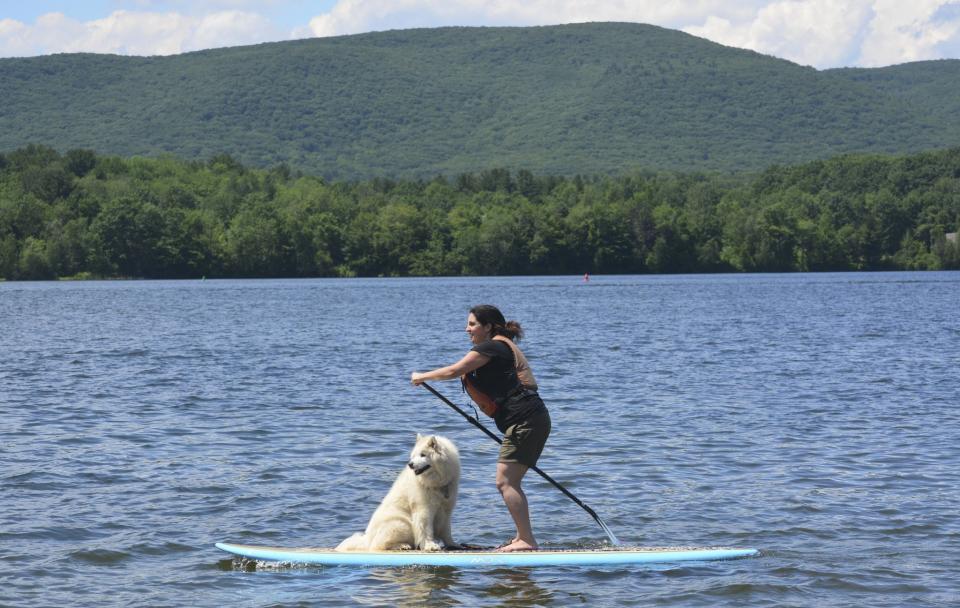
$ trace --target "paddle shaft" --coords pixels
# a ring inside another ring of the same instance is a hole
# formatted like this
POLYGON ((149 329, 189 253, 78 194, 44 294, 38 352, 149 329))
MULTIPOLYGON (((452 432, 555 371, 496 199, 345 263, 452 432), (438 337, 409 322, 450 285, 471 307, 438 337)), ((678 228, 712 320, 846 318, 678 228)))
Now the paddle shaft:
MULTIPOLYGON (((596 512, 558 482, 536 466, 528 467, 554 486, 584 510, 597 522, 607 535, 613 545, 619 545, 620 543, 608 526, 603 522, 596 512)), ((500 445, 503 441, 498 437, 474 417, 472 417, 466 412, 448 399, 424 381, 422 385, 446 404, 456 411, 500 445)))

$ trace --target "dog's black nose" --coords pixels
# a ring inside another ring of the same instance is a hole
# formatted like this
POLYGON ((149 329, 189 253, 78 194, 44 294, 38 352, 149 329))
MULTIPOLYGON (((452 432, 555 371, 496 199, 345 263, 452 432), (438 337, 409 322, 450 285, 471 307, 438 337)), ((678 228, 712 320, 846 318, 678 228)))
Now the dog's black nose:
POLYGON ((408 462, 407 466, 412 469, 414 468, 414 464, 412 462, 408 462))

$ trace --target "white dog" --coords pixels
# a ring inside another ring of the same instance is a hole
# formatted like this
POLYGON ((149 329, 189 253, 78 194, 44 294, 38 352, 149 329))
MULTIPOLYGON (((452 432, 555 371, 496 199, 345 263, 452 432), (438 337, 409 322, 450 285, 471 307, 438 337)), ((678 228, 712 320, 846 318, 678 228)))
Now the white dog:
POLYGON ((373 551, 407 549, 438 551, 445 547, 457 547, 451 536, 451 516, 456 502, 460 472, 460 461, 457 449, 451 441, 441 436, 418 436, 408 462, 379 506, 374 512, 364 533, 355 534, 338 545, 336 551, 373 551))

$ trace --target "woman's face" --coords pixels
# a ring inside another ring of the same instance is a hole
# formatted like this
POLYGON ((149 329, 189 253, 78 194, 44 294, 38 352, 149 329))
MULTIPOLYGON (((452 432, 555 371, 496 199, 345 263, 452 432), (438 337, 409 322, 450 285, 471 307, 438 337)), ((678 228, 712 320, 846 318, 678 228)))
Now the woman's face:
POLYGON ((481 325, 474 315, 471 312, 468 316, 466 327, 466 331, 470 339, 473 344, 479 344, 489 339, 492 325, 481 325))

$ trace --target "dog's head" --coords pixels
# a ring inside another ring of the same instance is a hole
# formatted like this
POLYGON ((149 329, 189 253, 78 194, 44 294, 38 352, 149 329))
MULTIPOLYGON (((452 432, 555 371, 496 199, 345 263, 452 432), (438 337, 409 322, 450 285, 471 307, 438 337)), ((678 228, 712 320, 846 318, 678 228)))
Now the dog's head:
POLYGON ((407 465, 417 477, 426 475, 442 485, 459 478, 459 457, 457 449, 451 441, 441 436, 431 435, 426 436, 418 434, 416 443, 410 455, 407 465))

